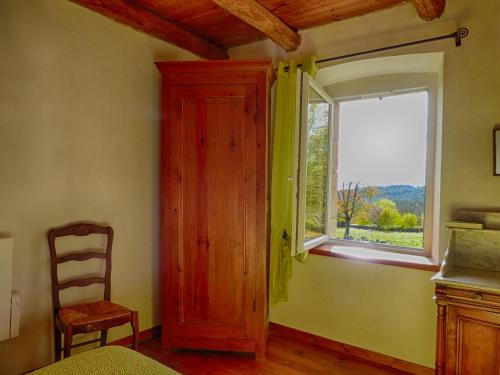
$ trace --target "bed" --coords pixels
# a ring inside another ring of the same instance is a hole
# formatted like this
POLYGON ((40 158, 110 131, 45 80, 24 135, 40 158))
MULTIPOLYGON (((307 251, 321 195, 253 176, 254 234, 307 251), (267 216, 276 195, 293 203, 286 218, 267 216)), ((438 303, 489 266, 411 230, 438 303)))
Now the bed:
POLYGON ((70 374, 101 375, 141 375, 145 374, 152 375, 162 375, 179 374, 179 373, 135 351, 123 347, 115 346, 106 346, 77 354, 65 359, 42 368, 31 373, 37 375, 66 375, 70 374))

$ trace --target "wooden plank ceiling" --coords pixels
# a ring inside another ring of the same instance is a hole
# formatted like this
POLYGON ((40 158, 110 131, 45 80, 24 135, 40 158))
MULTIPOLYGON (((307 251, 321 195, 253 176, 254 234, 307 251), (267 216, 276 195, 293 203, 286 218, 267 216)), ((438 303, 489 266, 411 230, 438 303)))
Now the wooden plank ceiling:
POLYGON ((423 19, 429 21, 440 17, 445 7, 445 0, 72 0, 72 1, 143 32, 192 52, 200 57, 208 59, 226 59, 229 48, 269 38, 289 52, 299 47, 301 39, 298 31, 332 22, 339 21, 410 2, 414 4, 418 15, 423 19))

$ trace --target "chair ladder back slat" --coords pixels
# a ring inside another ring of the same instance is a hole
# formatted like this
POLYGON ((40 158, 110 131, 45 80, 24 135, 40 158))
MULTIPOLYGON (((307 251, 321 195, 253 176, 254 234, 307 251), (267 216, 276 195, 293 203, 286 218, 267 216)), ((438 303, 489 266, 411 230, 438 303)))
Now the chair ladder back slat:
POLYGON ((105 284, 105 278, 103 277, 97 277, 93 276, 93 277, 82 278, 78 278, 67 280, 61 283, 59 283, 58 288, 59 291, 62 290, 72 287, 81 287, 88 286, 94 284, 105 284))
POLYGON ((80 236, 84 236, 92 234, 107 234, 108 232, 107 228, 110 228, 107 226, 103 226, 94 224, 86 223, 78 223, 76 224, 72 224, 59 228, 53 229, 56 233, 56 237, 70 236, 68 235, 80 236))
POLYGON ((83 261, 91 259, 106 259, 106 253, 102 251, 96 250, 86 250, 88 251, 70 252, 66 253, 57 257, 57 264, 64 263, 70 261, 83 261))

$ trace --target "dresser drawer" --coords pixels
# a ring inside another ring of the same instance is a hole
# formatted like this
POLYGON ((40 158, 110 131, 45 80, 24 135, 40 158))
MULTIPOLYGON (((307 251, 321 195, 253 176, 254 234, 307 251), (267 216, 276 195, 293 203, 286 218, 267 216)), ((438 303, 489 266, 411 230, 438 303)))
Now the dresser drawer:
POLYGON ((484 290, 447 285, 437 284, 436 287, 436 300, 446 300, 482 306, 489 307, 500 308, 500 294, 484 290))

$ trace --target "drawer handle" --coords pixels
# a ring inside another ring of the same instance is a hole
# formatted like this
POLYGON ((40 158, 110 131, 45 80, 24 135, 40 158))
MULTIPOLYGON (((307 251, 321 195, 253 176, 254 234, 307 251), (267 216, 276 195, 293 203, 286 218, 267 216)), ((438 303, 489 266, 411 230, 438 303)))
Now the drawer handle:
POLYGON ((474 298, 477 300, 482 300, 482 298, 483 298, 481 294, 477 293, 474 298))

